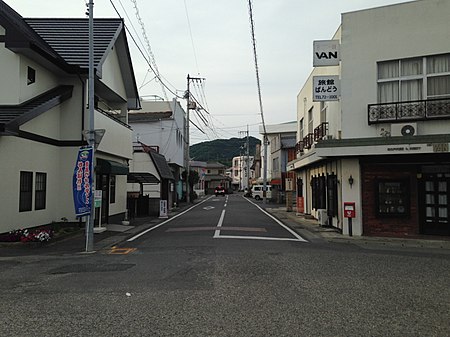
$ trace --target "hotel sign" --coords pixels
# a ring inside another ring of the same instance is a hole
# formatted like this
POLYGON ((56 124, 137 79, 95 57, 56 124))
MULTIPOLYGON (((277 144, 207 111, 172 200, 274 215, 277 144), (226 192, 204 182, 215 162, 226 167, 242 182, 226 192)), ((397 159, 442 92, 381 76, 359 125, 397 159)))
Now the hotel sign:
POLYGON ((338 75, 330 75, 326 76, 313 76, 313 102, 330 101, 335 101, 339 100, 340 92, 340 81, 338 75))
POLYGON ((322 40, 318 41, 313 41, 313 67, 324 66, 338 66, 341 58, 340 55, 340 40, 322 40))

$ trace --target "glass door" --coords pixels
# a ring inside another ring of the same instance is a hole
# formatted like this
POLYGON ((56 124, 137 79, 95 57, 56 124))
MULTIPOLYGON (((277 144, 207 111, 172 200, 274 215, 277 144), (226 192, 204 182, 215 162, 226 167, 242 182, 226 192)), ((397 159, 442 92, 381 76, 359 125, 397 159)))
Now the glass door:
POLYGON ((422 231, 424 234, 445 235, 450 235, 450 209, 449 205, 450 197, 450 173, 437 173, 435 174, 424 174, 421 181, 420 191, 421 197, 422 231))

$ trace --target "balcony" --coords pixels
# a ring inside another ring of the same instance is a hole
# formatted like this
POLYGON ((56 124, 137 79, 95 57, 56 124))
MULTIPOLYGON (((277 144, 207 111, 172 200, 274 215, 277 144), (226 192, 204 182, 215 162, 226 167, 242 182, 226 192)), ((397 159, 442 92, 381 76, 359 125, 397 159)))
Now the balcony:
POLYGON ((314 129, 314 141, 316 142, 324 138, 328 133, 328 122, 324 122, 314 129))
POLYGON ((304 145, 303 141, 299 141, 299 143, 298 141, 296 145, 295 149, 296 147, 296 151, 297 155, 299 153, 303 153, 304 151, 304 145))
POLYGON ((303 145, 304 149, 310 149, 314 143, 314 134, 312 133, 308 133, 303 139, 303 145))
POLYGON ((392 122, 417 121, 433 120, 446 119, 450 119, 450 98, 443 98, 441 99, 424 100, 392 103, 374 104, 368 104, 368 124, 374 124, 392 122))

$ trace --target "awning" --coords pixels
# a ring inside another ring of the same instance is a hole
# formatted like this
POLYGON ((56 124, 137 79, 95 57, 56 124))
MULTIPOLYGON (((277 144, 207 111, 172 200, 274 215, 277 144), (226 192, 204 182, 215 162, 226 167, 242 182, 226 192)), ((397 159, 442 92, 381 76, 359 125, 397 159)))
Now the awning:
POLYGON ((97 161, 96 173, 104 174, 123 175, 127 175, 129 171, 129 169, 127 165, 115 161, 102 159, 98 158, 97 161))
POLYGON ((160 181, 157 177, 150 173, 146 172, 139 173, 137 172, 129 172, 127 176, 127 183, 151 184, 158 184, 160 181))
POLYGON ((282 183, 281 179, 272 179, 271 181, 271 185, 282 185, 282 183))

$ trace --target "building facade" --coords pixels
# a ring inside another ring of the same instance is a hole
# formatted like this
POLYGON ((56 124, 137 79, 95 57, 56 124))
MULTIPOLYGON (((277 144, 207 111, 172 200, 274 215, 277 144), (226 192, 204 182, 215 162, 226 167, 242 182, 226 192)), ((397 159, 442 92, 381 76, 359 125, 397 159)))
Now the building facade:
POLYGON ((450 40, 450 30, 446 13, 450 12, 450 2, 443 0, 412 1, 411 2, 342 14, 341 25, 332 39, 340 44, 340 63, 335 66, 316 67, 297 97, 298 116, 297 159, 289 163, 289 168, 297 173, 299 210, 315 216, 325 215, 326 224, 339 228, 346 234, 384 236, 413 237, 419 235, 450 235, 450 151, 450 47, 444 41, 450 40), (339 75, 341 99, 336 101, 312 99, 320 88, 314 82, 314 76, 339 75), (352 215, 343 208, 345 202, 350 209, 354 203, 355 215, 350 228, 347 216, 352 215))
MULTIPOLYGON (((0 190, 0 233, 16 229, 40 226, 63 220, 76 221, 72 192, 72 181, 78 151, 81 146, 87 145, 82 132, 89 129, 89 112, 87 108, 88 56, 88 19, 25 19, 0 0, 0 61, 2 65, 2 76, 0 84, 0 169, 3 177, 0 190), (75 39, 78 44, 77 48, 73 46, 75 39), (58 28, 59 35, 52 34, 58 28)), ((95 129, 104 129, 105 133, 96 151, 95 173, 96 189, 102 191, 101 219, 97 218, 102 224, 123 220, 126 209, 126 191, 128 163, 132 156, 131 143, 131 130, 128 124, 128 111, 140 106, 123 20, 119 19, 95 19, 95 25, 102 28, 94 34, 94 44, 98 57, 95 62, 95 98, 94 121, 95 129)))
MULTIPOLYGON (((297 121, 271 125, 266 125, 265 131, 268 139, 267 160, 270 170, 268 173, 268 182, 272 187, 272 198, 275 202, 282 203, 285 201, 286 197, 286 185, 285 187, 286 178, 294 179, 295 173, 287 171, 287 163, 295 159, 296 155, 295 151, 297 130, 297 121)), ((264 129, 260 126, 260 134, 264 135, 264 129)))
POLYGON ((234 191, 242 191, 250 187, 251 189, 251 182, 255 179, 254 160, 254 156, 240 155, 242 156, 237 156, 232 158, 232 162, 231 173, 230 177, 232 180, 231 184, 234 191))
POLYGON ((133 141, 146 144, 165 157, 172 171, 174 179, 171 183, 171 187, 170 206, 177 202, 182 198, 183 190, 181 175, 184 166, 185 126, 185 111, 177 100, 169 101, 150 101, 141 99, 142 110, 129 113, 129 122, 133 130, 133 141))

